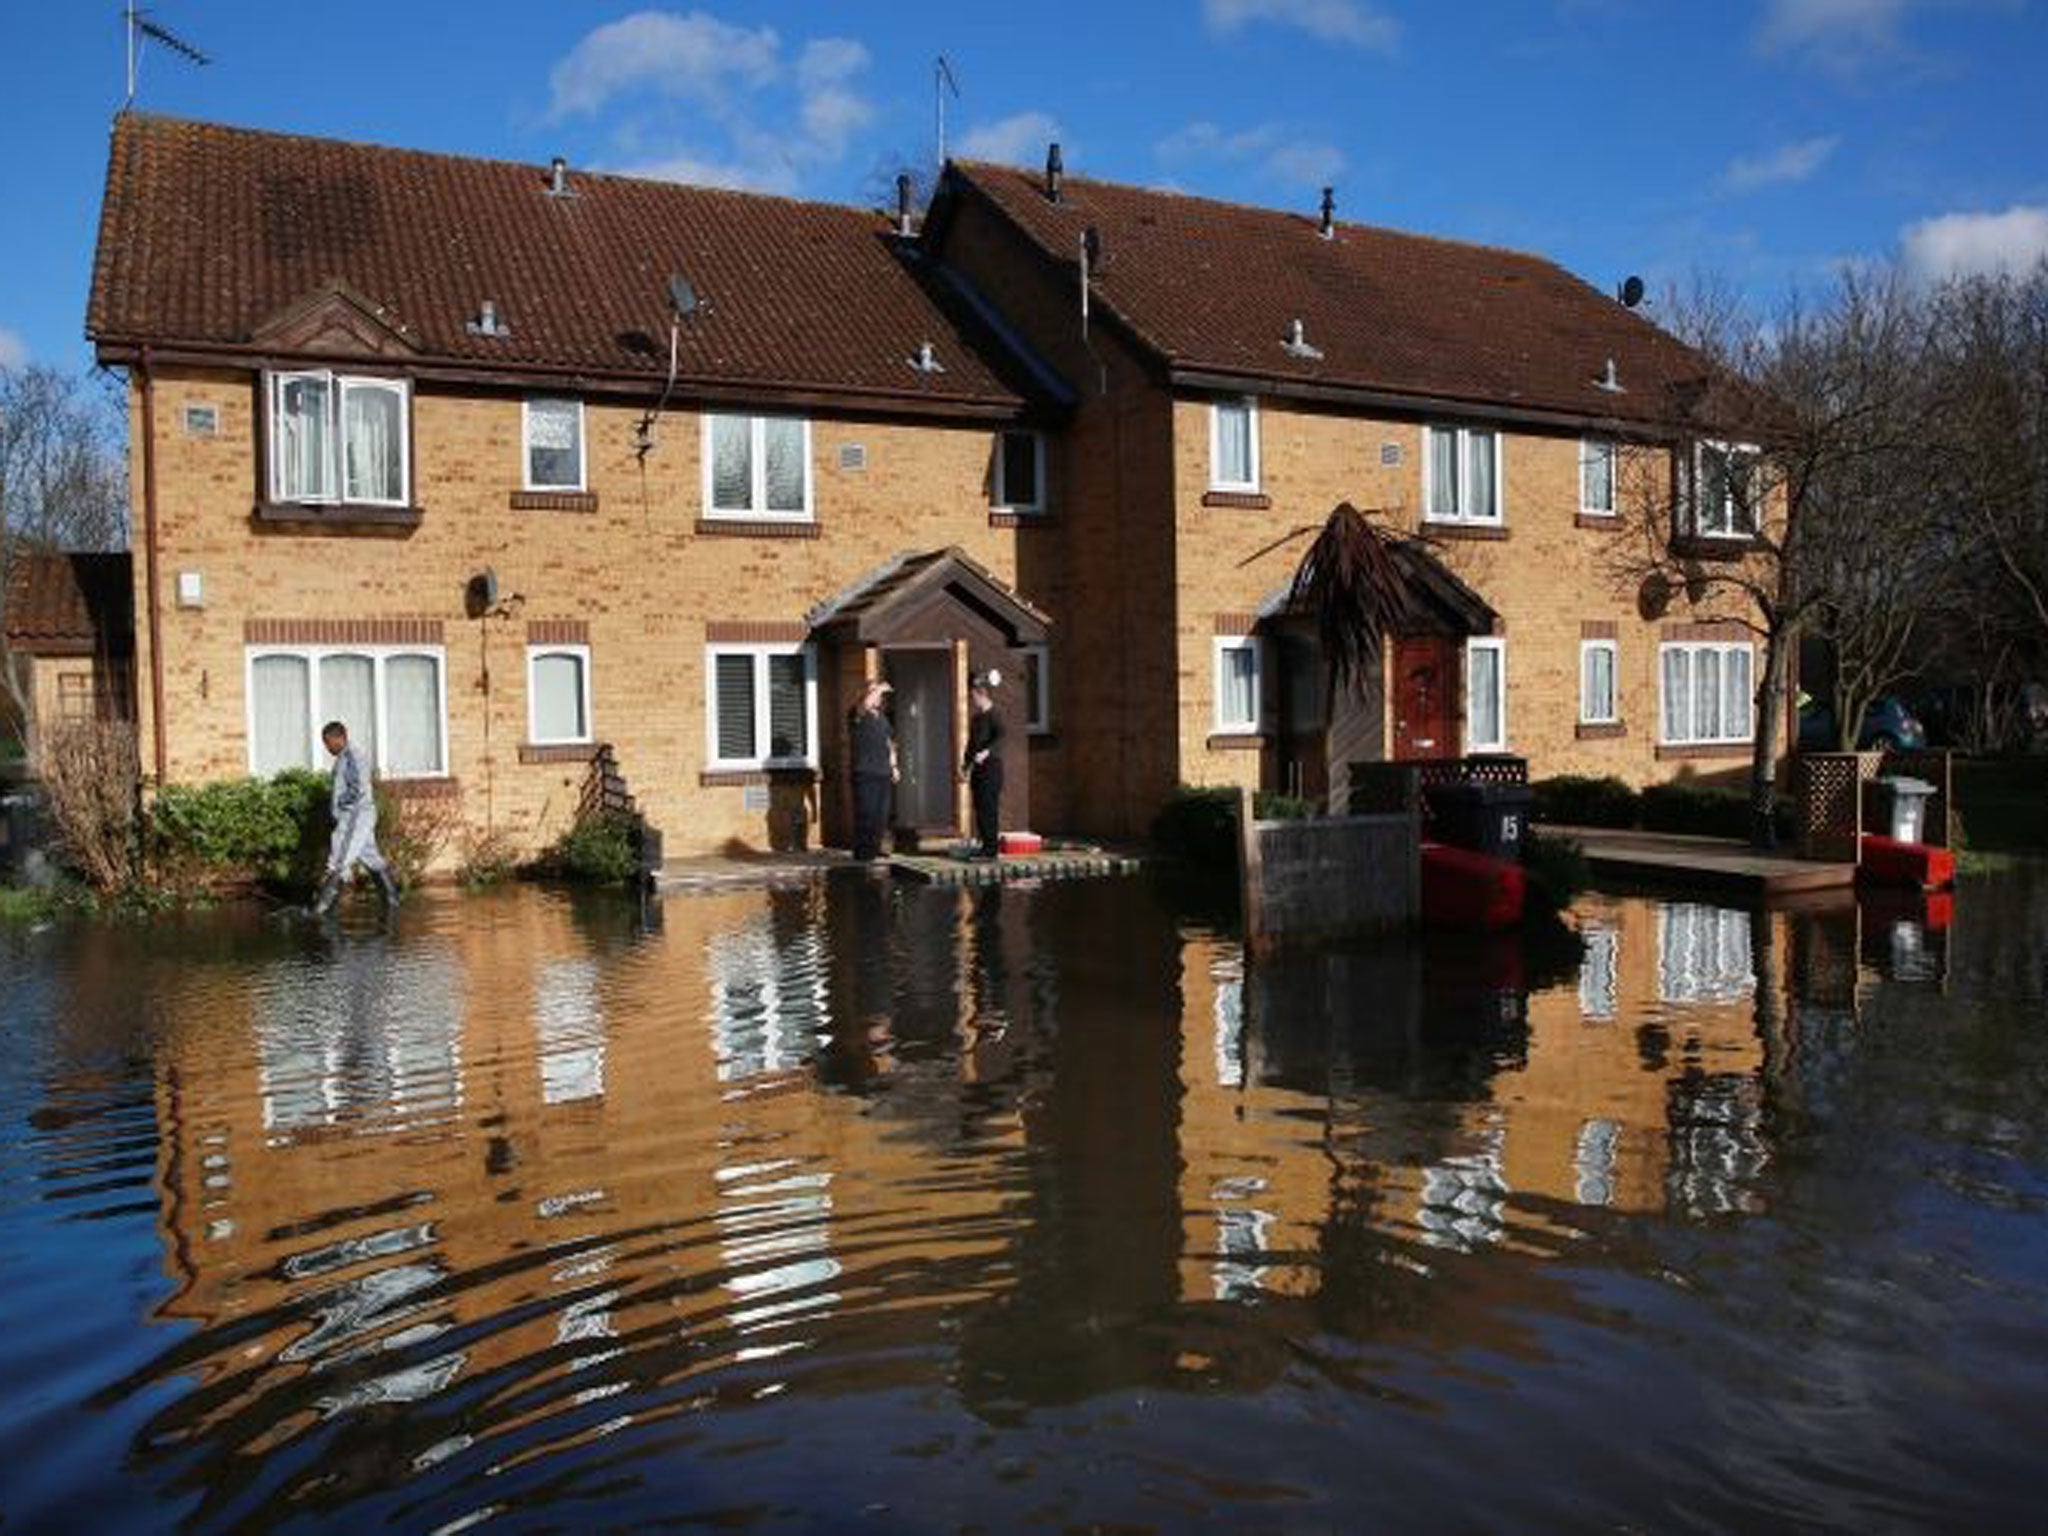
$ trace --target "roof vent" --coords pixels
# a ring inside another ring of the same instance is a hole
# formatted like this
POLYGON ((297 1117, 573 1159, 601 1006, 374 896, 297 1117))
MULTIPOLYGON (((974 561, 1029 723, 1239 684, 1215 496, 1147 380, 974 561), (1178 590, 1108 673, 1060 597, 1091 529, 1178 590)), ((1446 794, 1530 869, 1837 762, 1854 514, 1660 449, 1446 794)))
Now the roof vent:
POLYGON ((1055 140, 1049 144, 1045 168, 1044 191, 1048 200, 1056 203, 1061 200, 1063 172, 1063 161, 1060 144, 1055 140))
POLYGON ((897 231, 900 237, 908 240, 914 234, 912 210, 912 179, 908 173, 899 173, 896 179, 897 209, 897 231))
POLYGON ((1594 381, 1594 387, 1608 393, 1616 394, 1625 392, 1625 388, 1619 381, 1615 360, 1611 356, 1605 360, 1603 374, 1594 381))
POLYGON ((567 197, 575 195, 568 182, 568 167, 566 159, 561 156, 556 156, 551 159, 547 192, 550 196, 567 197))
POLYGON ((466 329, 470 334, 490 338, 499 339, 511 336, 511 330, 500 318, 493 300, 487 299, 482 302, 478 316, 467 323, 466 329))
POLYGON ((1290 321, 1287 334, 1282 343, 1283 348, 1289 355, 1307 360, 1320 360, 1323 356, 1322 350, 1308 343, 1305 337, 1304 322, 1296 318, 1290 321))
POLYGON ((933 342, 926 340, 921 342, 917 351, 909 360, 912 367, 922 373, 933 374, 945 371, 944 366, 937 359, 933 342))
POLYGON ((1319 235, 1326 240, 1334 238, 1334 215, 1335 209, 1334 188, 1326 185, 1322 190, 1320 212, 1319 235))

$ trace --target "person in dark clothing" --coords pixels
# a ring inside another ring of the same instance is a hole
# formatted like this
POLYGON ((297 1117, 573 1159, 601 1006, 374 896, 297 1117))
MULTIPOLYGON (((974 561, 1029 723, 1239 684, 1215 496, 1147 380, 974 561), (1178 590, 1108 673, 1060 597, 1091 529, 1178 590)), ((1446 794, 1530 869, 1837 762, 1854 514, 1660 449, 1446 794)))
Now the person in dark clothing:
POLYGON ((883 705, 892 686, 883 679, 870 679, 851 717, 849 730, 854 814, 853 858, 868 862, 880 857, 882 836, 886 826, 892 787, 899 777, 896 747, 883 705))
POLYGON ((993 859, 999 854, 1000 804, 1003 782, 1001 743, 1006 729, 994 706, 993 691, 1000 678, 994 671, 976 677, 970 685, 970 714, 963 768, 970 787, 979 857, 993 859))

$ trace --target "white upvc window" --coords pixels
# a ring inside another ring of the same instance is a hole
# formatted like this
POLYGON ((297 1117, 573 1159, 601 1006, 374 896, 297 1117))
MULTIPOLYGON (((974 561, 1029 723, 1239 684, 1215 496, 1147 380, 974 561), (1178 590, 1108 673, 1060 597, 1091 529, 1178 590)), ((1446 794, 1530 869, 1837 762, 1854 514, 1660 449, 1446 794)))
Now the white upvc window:
POLYGON ((1753 734, 1753 646, 1747 642, 1673 642, 1660 645, 1660 741, 1667 745, 1691 745, 1750 741, 1753 734))
POLYGON ((335 375, 324 371, 276 372, 268 375, 268 486, 271 501, 294 503, 348 503, 400 506, 409 504, 409 385, 401 379, 335 375))
POLYGON ((326 721, 339 720, 348 728, 351 743, 364 748, 377 771, 387 778, 436 777, 446 771, 445 655, 442 647, 336 646, 251 646, 246 651, 246 692, 249 771, 265 777, 287 768, 324 768, 329 762, 319 735, 326 721))
POLYGON ((1758 530, 1757 507, 1760 454, 1753 445, 1704 441, 1696 443, 1680 460, 1680 503, 1685 530, 1699 537, 1741 540, 1753 537, 1758 530))
POLYGON ((1260 489, 1259 411, 1255 397, 1245 396, 1213 399, 1209 407, 1210 435, 1210 490, 1255 493, 1260 489))
POLYGON ((817 710, 815 657, 810 647, 799 644, 719 644, 706 647, 706 760, 712 770, 816 766, 817 710))
POLYGON ((1579 721, 1583 724, 1613 724, 1618 722, 1618 642, 1612 639, 1586 639, 1580 643, 1580 688, 1579 721))
POLYGON ((582 644, 536 644, 527 646, 528 743, 534 745, 566 745, 592 742, 591 671, 589 646, 582 644))
POLYGON ((1022 669, 1026 701, 1025 724, 1029 733, 1047 733, 1051 728, 1050 687, 1050 653, 1048 644, 1036 643, 1021 647, 1022 669))
POLYGON ((1612 439, 1588 437, 1581 439, 1579 446, 1580 477, 1580 511, 1586 515, 1611 516, 1617 512, 1617 445, 1612 439))
POLYGON ((1503 522, 1502 465, 1502 435, 1490 428, 1425 426, 1423 465, 1425 518, 1429 521, 1497 525, 1503 522))
POLYGON ((703 492, 706 518, 807 521, 813 517, 813 491, 811 467, 811 425, 808 418, 707 413, 703 419, 703 492))
POLYGON ((1507 684, 1505 658, 1505 640, 1497 637, 1473 637, 1466 643, 1465 752, 1504 752, 1507 743, 1506 714, 1507 684))
POLYGON ((1021 514, 1043 513, 1045 506, 1045 438, 1043 433, 1027 430, 1006 430, 997 435, 992 505, 998 510, 1021 514))
POLYGON ((1262 717, 1262 646, 1255 635, 1213 637, 1214 727, 1216 734, 1255 734, 1260 730, 1262 717))
POLYGON ((582 400, 573 398, 531 398, 523 401, 523 458, 524 490, 580 492, 586 489, 584 412, 582 400))

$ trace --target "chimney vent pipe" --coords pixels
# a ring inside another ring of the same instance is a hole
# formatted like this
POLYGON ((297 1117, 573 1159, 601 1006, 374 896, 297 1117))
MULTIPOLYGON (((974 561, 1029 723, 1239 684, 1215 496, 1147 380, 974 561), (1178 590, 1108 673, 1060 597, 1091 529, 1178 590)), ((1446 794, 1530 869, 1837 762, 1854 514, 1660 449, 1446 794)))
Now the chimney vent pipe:
POLYGON ((551 160, 548 191, 552 196, 569 196, 569 188, 567 180, 567 160, 561 156, 556 156, 551 160))
POLYGON ((1334 215, 1335 209, 1334 188, 1326 185, 1322 190, 1319 231, 1321 237, 1327 240, 1334 238, 1334 215))
POLYGON ((1050 202, 1060 202, 1063 176, 1063 162, 1060 144, 1055 140, 1049 146, 1045 169, 1045 194, 1050 202))
POLYGON ((912 179, 908 173, 899 173, 896 179, 897 209, 897 228, 899 236, 908 239, 913 235, 912 208, 912 179))

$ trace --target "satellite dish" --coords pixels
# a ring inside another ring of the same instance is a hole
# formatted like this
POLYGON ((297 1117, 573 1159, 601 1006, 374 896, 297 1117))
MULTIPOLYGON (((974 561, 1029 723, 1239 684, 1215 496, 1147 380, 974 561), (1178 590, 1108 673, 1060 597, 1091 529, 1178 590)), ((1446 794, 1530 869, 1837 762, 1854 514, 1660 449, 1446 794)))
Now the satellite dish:
POLYGON ((498 581, 493 568, 486 567, 469 578, 465 590, 465 608, 470 617, 481 617, 490 612, 497 604, 499 592, 498 581))
POLYGON ((1645 295, 1645 285, 1640 276, 1630 275, 1623 280, 1619 290, 1619 298, 1625 307, 1633 309, 1640 305, 1645 295))
POLYGON ((699 301, 694 288, 681 272, 670 272, 667 283, 668 298, 673 310, 678 318, 690 315, 697 309, 699 301))
POLYGON ((1645 576, 1639 587, 1637 603, 1639 615, 1646 621, 1654 622, 1662 618, 1669 608, 1673 595, 1671 584, 1662 573, 1653 572, 1645 576))

